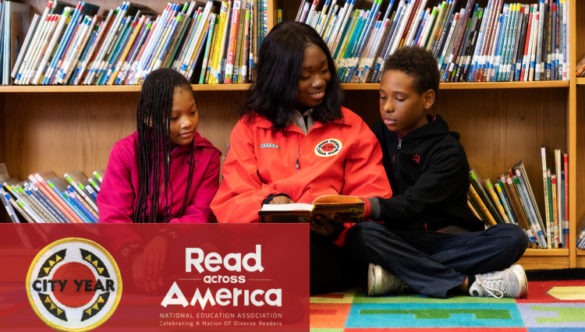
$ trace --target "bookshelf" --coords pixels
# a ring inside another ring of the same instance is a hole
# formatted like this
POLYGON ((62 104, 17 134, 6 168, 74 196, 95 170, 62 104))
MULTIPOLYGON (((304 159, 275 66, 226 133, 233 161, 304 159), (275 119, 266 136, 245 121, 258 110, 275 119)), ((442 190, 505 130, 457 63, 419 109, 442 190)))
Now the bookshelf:
MULTIPOLYGON (((441 83, 437 109, 449 121, 450 127, 460 133, 471 164, 485 176, 494 177, 521 159, 526 163, 533 187, 542 210, 542 187, 539 148, 542 144, 567 151, 570 157, 570 247, 558 249, 528 249, 521 262, 528 269, 555 269, 585 267, 585 250, 575 249, 576 234, 585 224, 585 177, 574 171, 585 163, 585 78, 574 78, 575 61, 585 54, 585 40, 576 38, 577 32, 585 33, 585 4, 570 0, 570 46, 571 75, 569 81, 441 83)), ((75 169, 86 172, 105 167, 112 144, 134 130, 135 107, 138 100, 140 87, 136 86, 0 86, 0 160, 6 163, 12 176, 23 179, 30 173, 45 170, 52 170, 59 174, 75 169)), ((231 129, 238 117, 237 109, 250 84, 216 85, 193 85, 201 112, 199 131, 219 148, 225 151, 231 129)), ((344 83, 346 105, 361 115, 368 123, 378 119, 378 85, 374 83, 344 83)), ((274 26, 277 8, 283 9, 284 19, 293 19, 301 1, 268 0, 268 27, 274 26)), ((160 13, 167 2, 147 0, 140 3, 160 13)), ((121 2, 112 0, 95 0, 102 8, 115 8, 121 2)), ((45 5, 46 0, 25 0, 39 13, 45 5)), ((357 1, 357 6, 370 8, 371 0, 357 1)), ((428 1, 434 5, 440 1, 428 1)), ((526 4, 535 1, 519 1, 526 4)), ((485 5, 486 1, 476 1, 485 5)))
MULTIPOLYGON (((585 133, 583 129, 585 126, 585 78, 577 78, 571 87, 573 90, 570 98, 573 115, 574 133, 571 138, 575 141, 575 151, 576 161, 574 170, 578 170, 572 173, 576 178, 576 195, 574 212, 577 220, 578 220, 577 227, 575 231, 575 238, 579 235, 578 231, 585 227, 585 180, 581 174, 580 178, 578 167, 585 165, 585 133)), ((585 41, 583 38, 576 36, 576 34, 585 32, 585 4, 580 2, 573 8, 575 13, 571 20, 574 22, 574 30, 573 39, 571 43, 574 47, 575 60, 585 55, 585 41)), ((585 267, 585 250, 576 249, 575 259, 577 267, 585 267)), ((574 65, 578 59, 572 62, 574 65)))

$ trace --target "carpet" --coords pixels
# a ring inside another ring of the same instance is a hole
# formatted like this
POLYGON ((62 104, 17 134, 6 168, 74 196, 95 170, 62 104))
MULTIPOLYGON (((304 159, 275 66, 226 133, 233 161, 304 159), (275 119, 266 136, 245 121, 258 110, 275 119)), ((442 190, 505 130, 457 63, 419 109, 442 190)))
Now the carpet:
POLYGON ((342 332, 391 331, 395 332, 436 331, 476 332, 503 331, 518 332, 522 331, 537 332, 585 331, 585 280, 557 280, 531 281, 529 276, 529 296, 524 299, 501 299, 458 296, 442 299, 429 298, 415 294, 378 297, 366 297, 363 290, 354 290, 341 293, 332 293, 311 297, 310 315, 311 332, 342 332))

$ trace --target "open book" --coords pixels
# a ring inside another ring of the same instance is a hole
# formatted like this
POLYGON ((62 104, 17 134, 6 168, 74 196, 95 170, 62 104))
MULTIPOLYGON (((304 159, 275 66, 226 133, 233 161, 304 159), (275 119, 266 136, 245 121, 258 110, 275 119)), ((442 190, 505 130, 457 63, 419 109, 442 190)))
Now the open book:
POLYGON ((358 222, 362 220, 364 212, 364 204, 363 200, 356 196, 338 195, 325 195, 315 199, 312 204, 304 203, 278 204, 264 204, 259 212, 259 222, 308 222, 312 220, 316 220, 340 222, 358 222))

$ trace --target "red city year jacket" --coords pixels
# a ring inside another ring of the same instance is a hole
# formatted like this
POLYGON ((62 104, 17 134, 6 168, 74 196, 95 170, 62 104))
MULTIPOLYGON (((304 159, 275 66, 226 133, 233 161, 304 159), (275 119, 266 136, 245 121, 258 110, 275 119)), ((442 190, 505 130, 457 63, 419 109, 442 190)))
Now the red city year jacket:
POLYGON ((274 132, 270 121, 260 116, 255 116, 249 121, 245 118, 240 119, 230 134, 230 143, 222 171, 223 178, 218 191, 211 204, 212 210, 219 222, 233 222, 246 223, 258 221, 258 212, 264 199, 270 194, 287 194, 293 201, 301 203, 310 203, 319 196, 333 194, 353 195, 366 198, 374 196, 391 197, 391 189, 382 164, 382 153, 378 141, 366 123, 357 115, 346 108, 342 108, 343 118, 327 124, 316 122, 307 134, 293 124, 288 125, 283 131, 274 132))

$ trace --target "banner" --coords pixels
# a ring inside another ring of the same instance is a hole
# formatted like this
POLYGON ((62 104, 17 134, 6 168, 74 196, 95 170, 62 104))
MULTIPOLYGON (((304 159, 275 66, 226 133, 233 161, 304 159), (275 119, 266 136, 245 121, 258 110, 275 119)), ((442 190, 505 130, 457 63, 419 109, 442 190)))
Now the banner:
POLYGON ((99 331, 118 330, 163 331, 198 330, 208 331, 309 331, 309 224, 199 224, 193 225, 147 224, 0 224, 0 330, 28 330, 99 331))

